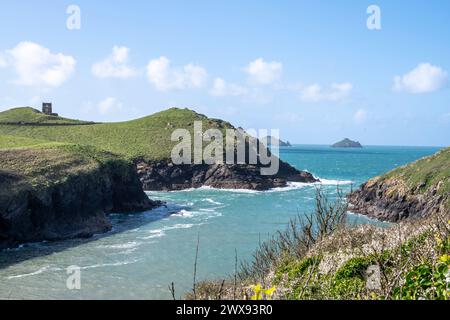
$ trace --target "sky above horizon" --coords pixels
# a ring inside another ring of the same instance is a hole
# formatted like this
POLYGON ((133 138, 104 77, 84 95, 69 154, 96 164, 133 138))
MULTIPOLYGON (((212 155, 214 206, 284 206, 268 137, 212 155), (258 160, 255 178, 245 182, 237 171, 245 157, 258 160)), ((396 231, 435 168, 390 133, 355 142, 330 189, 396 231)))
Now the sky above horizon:
POLYGON ((172 107, 189 108, 212 117, 221 118, 246 129, 280 129, 280 137, 293 143, 316 144, 331 144, 347 136, 367 145, 411 145, 450 146, 450 18, 450 2, 436 1, 239 1, 235 0, 193 1, 79 1, 30 0, 12 1, 0 0, 0 111, 19 106, 32 106, 39 108, 43 101, 53 102, 55 112, 67 117, 95 121, 123 121, 147 115, 172 107), (373 15, 366 11, 371 4, 380 7, 381 29, 369 30, 366 20, 373 15))

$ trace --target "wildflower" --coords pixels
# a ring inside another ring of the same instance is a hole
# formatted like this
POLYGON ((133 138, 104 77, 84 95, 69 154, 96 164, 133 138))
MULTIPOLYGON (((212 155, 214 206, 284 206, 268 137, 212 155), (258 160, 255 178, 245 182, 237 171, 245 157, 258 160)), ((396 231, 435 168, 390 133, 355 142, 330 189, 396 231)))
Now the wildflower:
POLYGON ((445 254, 440 257, 440 261, 444 263, 450 262, 450 255, 446 254, 445 254))
POLYGON ((274 287, 266 289, 263 289, 261 284, 258 284, 252 287, 254 294, 251 298, 251 300, 261 300, 265 297, 268 299, 270 299, 276 290, 276 288, 274 287))
POLYGON ((252 286, 252 291, 253 289, 254 294, 251 298, 251 300, 262 300, 262 288, 261 284, 256 284, 258 285, 252 286))

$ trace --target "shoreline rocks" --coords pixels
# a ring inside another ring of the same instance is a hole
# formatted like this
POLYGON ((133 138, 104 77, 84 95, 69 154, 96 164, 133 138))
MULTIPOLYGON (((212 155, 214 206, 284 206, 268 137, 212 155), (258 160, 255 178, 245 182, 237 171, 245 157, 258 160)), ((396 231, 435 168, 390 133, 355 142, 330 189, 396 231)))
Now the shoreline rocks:
POLYGON ((278 174, 271 176, 264 176, 260 174, 260 165, 217 164, 213 165, 203 164, 175 165, 169 161, 158 161, 152 162, 140 161, 136 163, 137 172, 143 186, 144 190, 155 191, 172 191, 207 186, 222 189, 247 189, 263 191, 273 188, 286 186, 288 181, 309 183, 314 182, 319 182, 310 173, 303 171, 299 171, 288 164, 280 160, 280 166, 278 174))
POLYGON ((421 218, 434 213, 445 213, 445 202, 449 200, 443 195, 438 193, 439 186, 432 188, 424 193, 416 194, 409 192, 404 192, 400 182, 394 179, 382 181, 374 179, 364 184, 363 184, 359 190, 354 191, 348 195, 348 200, 351 205, 350 210, 353 212, 365 215, 382 221, 397 222, 406 219, 410 219, 421 218))

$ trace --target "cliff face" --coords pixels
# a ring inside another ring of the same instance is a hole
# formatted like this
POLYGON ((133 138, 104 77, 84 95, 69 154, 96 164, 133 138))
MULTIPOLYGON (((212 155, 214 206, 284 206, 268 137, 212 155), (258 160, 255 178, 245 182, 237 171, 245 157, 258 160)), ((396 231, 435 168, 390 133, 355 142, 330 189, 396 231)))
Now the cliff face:
POLYGON ((136 212, 148 210, 160 204, 149 199, 143 191, 133 164, 114 159, 97 159, 79 154, 68 153, 63 150, 53 149, 42 150, 38 149, 23 149, 21 150, 0 150, 1 165, 0 170, 0 248, 10 247, 20 243, 47 240, 58 240, 79 237, 87 237, 110 230, 111 226, 106 214, 112 212, 136 212))
POLYGON ((271 188, 286 186, 288 181, 310 183, 319 181, 309 173, 297 170, 285 162, 280 161, 280 165, 279 172, 273 176, 264 176, 260 174, 260 165, 236 165, 222 164, 210 165, 204 164, 194 165, 174 165, 169 161, 147 162, 141 161, 137 163, 138 174, 145 190, 180 190, 190 188, 198 188, 202 186, 206 186, 225 189, 240 189, 267 190, 271 188))
POLYGON ((440 185, 435 186, 424 193, 418 194, 401 192, 403 186, 396 180, 380 181, 375 180, 365 184, 358 190, 350 194, 348 198, 351 205, 350 211, 359 213, 384 221, 396 222, 408 218, 421 218, 433 213, 442 213, 447 212, 446 203, 449 197, 439 193, 440 185))
POLYGON ((444 149, 431 157, 425 158, 408 165, 399 168, 385 175, 373 179, 362 185, 360 189, 353 192, 348 196, 349 201, 352 206, 351 211, 382 220, 394 222, 409 218, 415 218, 424 217, 433 213, 446 213, 450 212, 450 149, 444 149))

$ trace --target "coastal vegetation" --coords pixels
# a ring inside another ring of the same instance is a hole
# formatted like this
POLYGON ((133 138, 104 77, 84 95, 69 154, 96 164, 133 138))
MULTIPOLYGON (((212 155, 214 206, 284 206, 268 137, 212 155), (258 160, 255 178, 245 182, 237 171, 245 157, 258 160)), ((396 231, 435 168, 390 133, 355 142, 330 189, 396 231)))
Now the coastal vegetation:
POLYGON ((396 221, 414 217, 423 217, 431 214, 435 212, 440 213, 450 212, 450 148, 446 148, 433 155, 416 161, 412 163, 398 168, 383 175, 373 178, 366 183, 358 190, 349 195, 349 199, 352 206, 351 210, 355 212, 362 213, 381 220, 396 221))
MULTIPOLYGON (((186 298, 209 299, 449 299, 450 236, 449 198, 450 188, 450 149, 447 148, 430 157, 422 159, 372 179, 346 198, 338 188, 336 199, 329 199, 321 190, 317 189, 315 210, 308 214, 303 214, 292 220, 287 228, 262 243, 251 259, 240 264, 228 279, 196 282, 195 277, 193 294, 188 294, 186 298), (374 225, 350 225, 347 219, 348 210, 384 220, 399 222, 385 227, 378 227, 374 225), (378 274, 377 278, 371 278, 370 270, 378 274)), ((227 122, 208 118, 191 110, 174 108, 140 119, 117 123, 92 123, 46 115, 30 108, 19 108, 0 113, 0 248, 7 248, 23 242, 88 237, 95 233, 108 231, 112 227, 106 215, 111 212, 136 212, 153 208, 161 203, 150 201, 143 191, 143 186, 155 186, 163 191, 205 185, 221 187, 241 187, 264 190, 294 178, 304 181, 317 181, 308 172, 300 172, 286 164, 281 163, 279 175, 272 180, 262 180, 255 168, 231 166, 175 166, 169 162, 171 149, 176 143, 169 138, 174 129, 182 128, 194 131, 194 121, 201 121, 205 129, 212 128, 223 130, 233 127, 227 122)))
MULTIPOLYGON (((172 108, 149 116, 134 120, 115 123, 83 123, 77 124, 69 123, 57 125, 42 123, 41 118, 54 118, 58 121, 62 121, 60 117, 44 115, 40 112, 31 108, 16 108, 0 113, 0 135, 20 137, 15 143, 26 143, 26 138, 37 139, 41 142, 71 144, 87 146, 106 152, 111 153, 127 161, 131 161, 136 165, 140 180, 145 190, 176 190, 190 188, 197 188, 205 185, 218 188, 245 188, 261 190, 285 186, 287 181, 306 182, 314 182, 318 181, 310 173, 297 170, 287 163, 280 160, 278 173, 274 175, 261 175, 261 168, 266 167, 258 160, 258 164, 199 164, 173 165, 171 152, 180 141, 172 141, 172 133, 177 129, 187 130, 193 137, 195 128, 195 122, 201 123, 203 132, 209 129, 219 129, 225 138, 227 129, 235 128, 229 123, 218 119, 212 119, 188 109, 172 108), (39 125, 32 125, 33 122, 40 122, 39 125)), ((203 140, 203 147, 210 143, 203 140)), ((271 156, 271 163, 277 159, 271 156)), ((192 139, 191 145, 195 143, 192 139)))
POLYGON ((91 123, 79 120, 75 120, 52 115, 48 115, 30 107, 21 107, 19 108, 14 108, 4 112, 0 112, 0 124, 35 124, 50 125, 54 124, 58 125, 85 124, 91 123))
POLYGON ((450 148, 446 148, 433 155, 416 161, 412 163, 398 168, 372 181, 383 182, 396 179, 398 184, 402 186, 404 193, 412 192, 416 194, 423 194, 427 192, 431 189, 436 188, 436 193, 447 197, 447 205, 449 205, 450 185, 450 148))
POLYGON ((113 212, 134 212, 143 211, 156 207, 159 203, 149 200, 143 191, 134 166, 131 162, 94 147, 66 143, 48 142, 37 139, 0 135, 0 249, 15 246, 21 243, 46 240, 57 240, 78 237, 85 237, 110 230, 111 226, 106 214, 113 212))
POLYGON ((139 159, 157 161, 170 159, 171 151, 177 142, 171 141, 171 135, 174 130, 179 128, 188 129, 193 135, 194 121, 201 121, 204 130, 212 128, 221 129, 232 128, 231 124, 221 120, 212 119, 188 109, 172 108, 140 119, 115 123, 89 123, 57 117, 45 115, 32 108, 16 108, 0 113, 0 134, 32 138, 55 142, 72 143, 92 146, 121 156, 129 160, 139 159), (79 125, 25 125, 34 123, 45 124, 50 124, 55 122, 62 124, 81 124, 79 125))
POLYGON ((261 244, 249 261, 242 263, 228 279, 201 282, 196 285, 196 294, 198 299, 249 299, 256 295, 257 299, 348 299, 355 300, 416 299, 450 299, 450 209, 448 205, 450 174, 450 147, 430 157, 424 158, 373 179, 349 195, 350 204, 338 188, 336 200, 328 199, 321 189, 317 189, 315 210, 308 214, 299 216, 290 222, 287 229, 279 232, 261 244), (359 200, 370 204, 374 212, 387 210, 382 204, 395 199, 395 203, 402 202, 402 206, 389 205, 389 214, 400 215, 406 207, 412 211, 401 219, 392 219, 398 222, 382 226, 370 225, 351 225, 347 219, 349 210, 355 211, 351 203, 359 200), (375 195, 377 202, 363 191, 376 184, 382 185, 388 182, 391 189, 377 186, 369 195, 375 195), (412 207, 425 203, 430 205, 420 206, 420 214, 414 214, 412 207), (263 294, 269 289, 270 295, 263 294))
MULTIPOLYGON (((319 189, 316 197, 317 205, 315 211, 305 216, 300 216, 292 220, 286 230, 280 232, 261 244, 250 260, 241 264, 235 273, 225 280, 202 281, 196 284, 196 299, 239 299, 338 300, 445 299, 450 300, 450 214, 434 214, 422 219, 407 221, 385 227, 379 227, 372 225, 352 225, 345 219, 346 205, 342 198, 330 202, 319 189)), ((185 298, 192 299, 192 294, 188 294, 185 298)))

